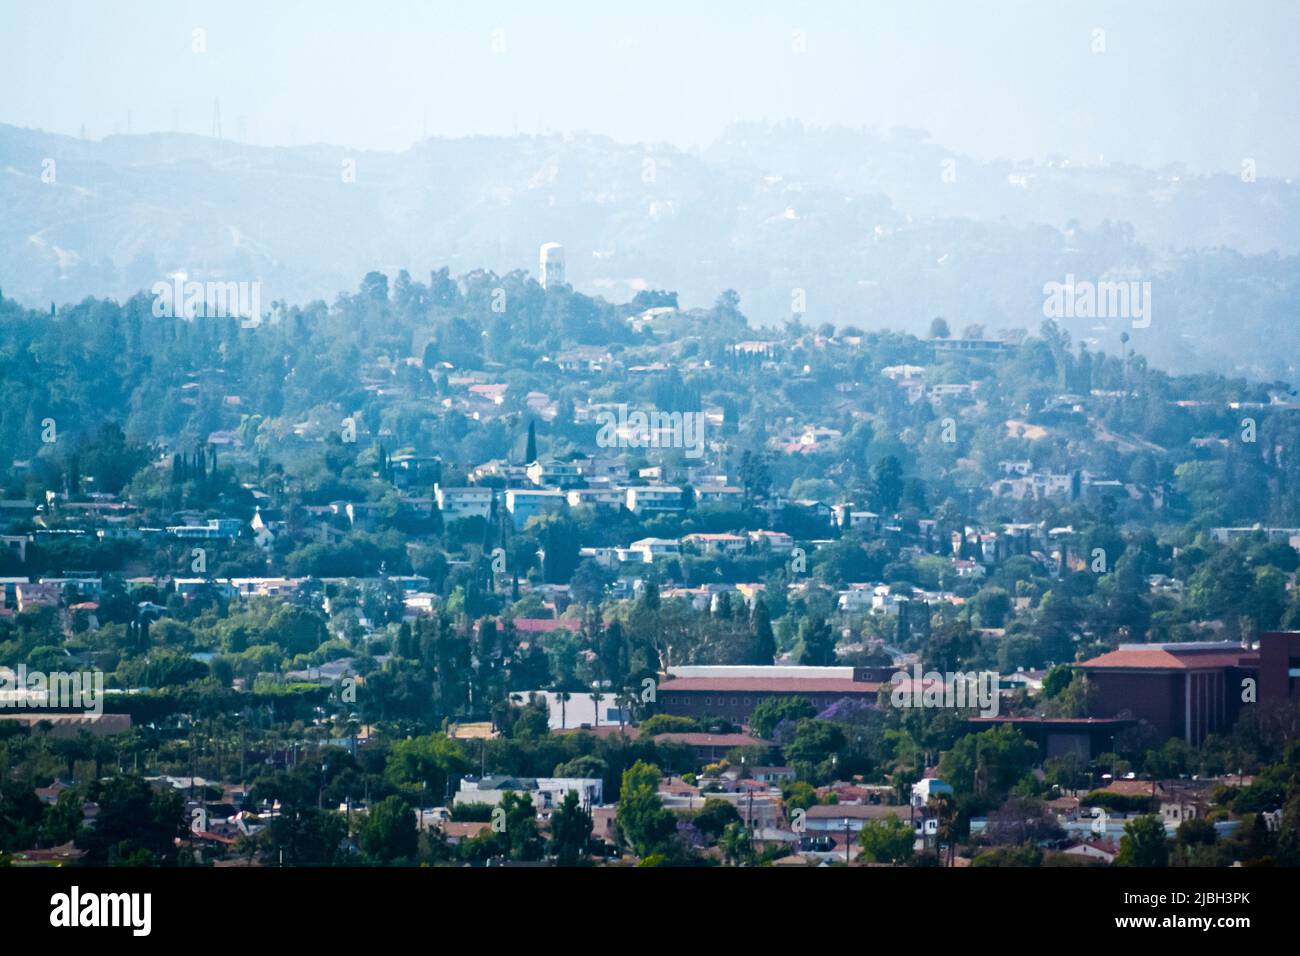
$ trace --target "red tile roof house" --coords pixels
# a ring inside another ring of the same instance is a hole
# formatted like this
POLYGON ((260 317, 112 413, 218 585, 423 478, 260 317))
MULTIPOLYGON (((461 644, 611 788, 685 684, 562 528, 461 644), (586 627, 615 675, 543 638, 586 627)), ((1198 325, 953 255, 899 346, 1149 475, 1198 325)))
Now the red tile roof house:
POLYGON ((843 782, 837 782, 816 788, 819 799, 833 793, 837 804, 864 804, 868 802, 867 798, 872 791, 865 787, 843 782))
POLYGON ((99 626, 97 615, 99 608, 98 602, 89 601, 71 605, 67 610, 74 615, 82 614, 86 625, 89 630, 97 630, 99 626))
POLYGON ((473 838, 486 829, 490 829, 492 824, 486 821, 448 821, 440 822, 439 827, 446 838, 448 844, 454 846, 458 844, 463 840, 473 838))
POLYGON ((1114 862, 1118 854, 1118 848, 1115 844, 1092 841, 1085 841, 1063 851, 1063 855, 1081 858, 1109 865, 1114 862))
POLYGON ((684 797, 703 801, 702 792, 699 786, 687 782, 681 777, 670 775, 659 780, 657 791, 661 796, 672 797, 684 797))

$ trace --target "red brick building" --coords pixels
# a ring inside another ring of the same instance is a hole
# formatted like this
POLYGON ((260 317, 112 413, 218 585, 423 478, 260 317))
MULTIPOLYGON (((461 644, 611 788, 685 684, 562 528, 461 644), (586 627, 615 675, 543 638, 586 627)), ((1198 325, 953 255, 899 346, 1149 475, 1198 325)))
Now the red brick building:
POLYGON ((1300 698, 1300 632, 1270 632, 1261 636, 1259 655, 1259 695, 1261 701, 1268 701, 1300 698))
POLYGON ((1202 743, 1209 734, 1227 731, 1250 701, 1253 681, 1254 703, 1267 704, 1296 699, 1300 684, 1300 632, 1267 632, 1260 635, 1258 650, 1229 642, 1129 644, 1080 664, 1097 694, 1092 716, 1132 718, 1149 724, 1165 737, 1181 737, 1192 745, 1202 743))

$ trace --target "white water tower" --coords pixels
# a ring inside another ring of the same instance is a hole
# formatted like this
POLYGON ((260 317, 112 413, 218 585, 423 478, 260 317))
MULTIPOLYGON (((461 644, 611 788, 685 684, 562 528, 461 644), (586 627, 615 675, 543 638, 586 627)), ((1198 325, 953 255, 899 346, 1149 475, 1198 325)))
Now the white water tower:
POLYGON ((541 246, 539 252, 539 267, 540 283, 545 290, 565 283, 565 260, 563 246, 555 242, 548 242, 541 246))

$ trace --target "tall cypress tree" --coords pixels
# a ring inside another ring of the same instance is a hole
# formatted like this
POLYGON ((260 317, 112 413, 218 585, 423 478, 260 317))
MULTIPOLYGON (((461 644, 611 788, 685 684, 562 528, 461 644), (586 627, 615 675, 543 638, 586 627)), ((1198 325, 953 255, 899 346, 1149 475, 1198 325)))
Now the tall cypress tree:
POLYGON ((766 603, 762 597, 757 597, 751 617, 754 636, 752 647, 752 663, 759 665, 770 665, 774 663, 777 650, 774 634, 771 626, 770 615, 766 603))
POLYGON ((804 619, 800 627, 803 649, 799 662, 800 665, 823 666, 832 666, 836 664, 835 635, 830 624, 823 618, 804 619))

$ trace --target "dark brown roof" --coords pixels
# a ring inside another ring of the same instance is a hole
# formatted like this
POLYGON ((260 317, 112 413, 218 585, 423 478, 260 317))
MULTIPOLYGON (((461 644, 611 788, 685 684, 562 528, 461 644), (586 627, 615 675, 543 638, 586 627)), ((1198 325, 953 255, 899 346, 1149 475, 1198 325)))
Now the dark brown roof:
POLYGON ((490 829, 492 825, 490 822, 469 821, 443 821, 440 825, 443 834, 450 839, 458 840, 475 837, 485 829, 490 829))
POLYGON ((710 746, 715 747, 736 747, 756 745, 762 745, 764 741, 745 733, 725 734, 693 733, 669 733, 657 734, 654 738, 656 742, 670 742, 681 743, 696 747, 710 746))
POLYGON ((856 819, 885 819, 892 814, 906 821, 909 817, 909 806, 861 804, 818 804, 807 808, 806 815, 809 819, 831 820, 856 819))
POLYGON ((1113 780, 1105 787, 1100 791, 1125 796, 1150 796, 1157 791, 1158 785, 1149 780, 1132 780, 1123 779, 1119 780, 1113 780))
POLYGON ((53 848, 38 848, 21 851, 15 854, 16 859, 25 862, 59 863, 79 860, 85 852, 75 847, 72 841, 67 843, 53 848))
POLYGON ((621 729, 618 723, 613 723, 603 723, 598 726, 584 726, 561 728, 555 728, 551 730, 551 734, 588 733, 602 738, 621 734, 630 740, 637 740, 640 735, 640 728, 626 723, 621 729))

